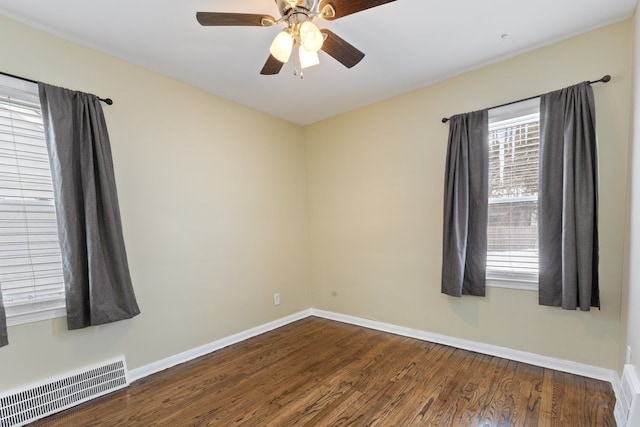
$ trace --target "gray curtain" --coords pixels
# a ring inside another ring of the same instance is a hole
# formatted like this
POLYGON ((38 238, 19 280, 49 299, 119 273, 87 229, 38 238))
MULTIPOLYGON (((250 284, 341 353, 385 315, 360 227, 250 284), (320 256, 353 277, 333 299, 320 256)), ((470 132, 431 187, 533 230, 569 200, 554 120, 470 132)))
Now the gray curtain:
POLYGON ((485 296, 487 239, 488 203, 488 114, 487 110, 452 116, 450 123, 445 179, 442 285, 442 293, 453 296, 470 295, 485 296))
POLYGON ((577 85, 541 96, 541 106, 539 218, 539 301, 541 305, 560 306, 565 309, 574 310, 578 307, 583 311, 588 311, 592 307, 599 307, 597 204, 597 161, 594 99, 592 89, 587 81, 577 85))
POLYGON ((69 330, 131 318, 140 312, 133 292, 123 238, 109 138, 100 102, 96 96, 39 83, 40 98, 51 166, 62 256, 63 271, 66 287, 67 321, 69 330))
POLYGON ((2 296, 2 292, 0 290, 0 347, 8 345, 8 341, 5 310, 4 308, 2 296))

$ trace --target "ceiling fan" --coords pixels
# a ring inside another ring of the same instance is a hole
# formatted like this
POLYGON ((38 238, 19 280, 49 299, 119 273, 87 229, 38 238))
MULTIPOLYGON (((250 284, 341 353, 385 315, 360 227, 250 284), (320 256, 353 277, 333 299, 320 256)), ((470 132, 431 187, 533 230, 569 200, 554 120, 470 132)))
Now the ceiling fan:
POLYGON ((288 26, 277 35, 270 47, 270 55, 260 73, 264 75, 274 75, 279 73, 285 63, 289 61, 296 45, 298 46, 297 55, 301 76, 301 70, 319 63, 318 51, 322 50, 348 68, 352 68, 364 58, 365 54, 346 41, 327 29, 320 30, 312 21, 319 17, 331 21, 358 12, 392 2, 397 0, 275 0, 281 16, 278 20, 271 15, 236 13, 212 12, 197 12, 196 17, 199 23, 204 26, 257 26, 268 27, 283 23, 288 26))

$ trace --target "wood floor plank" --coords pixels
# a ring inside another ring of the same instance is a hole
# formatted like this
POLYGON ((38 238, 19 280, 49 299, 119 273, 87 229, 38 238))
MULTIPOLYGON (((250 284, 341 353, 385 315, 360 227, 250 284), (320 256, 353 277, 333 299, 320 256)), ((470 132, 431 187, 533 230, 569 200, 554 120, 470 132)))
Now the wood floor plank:
POLYGON ((539 420, 539 424, 545 426, 551 426, 552 422, 553 404, 552 406, 553 396, 553 371, 549 370, 544 370, 542 381, 541 396, 541 402, 539 420))
POLYGON ((168 426, 431 426, 614 426, 613 410, 615 398, 610 384, 507 360, 318 318, 311 317, 220 350, 211 354, 137 381, 127 388, 34 423, 35 426, 129 427, 168 426))
POLYGON ((405 399, 402 410, 395 411, 388 415, 386 421, 390 425, 396 425, 400 426, 409 425, 417 418, 421 418, 421 410, 429 400, 429 396, 425 392, 429 389, 429 385, 438 374, 436 370, 432 369, 432 366, 436 365, 447 359, 454 352, 453 348, 444 346, 432 345, 422 359, 414 379, 414 385, 411 395, 411 399, 405 399))
POLYGON ((542 392, 542 388, 544 369, 539 367, 520 363, 518 373, 522 376, 525 387, 521 387, 520 403, 517 411, 522 420, 522 425, 532 425, 538 422, 540 418, 542 392))
POLYGON ((486 356, 479 353, 463 352, 464 359, 470 361, 470 363, 461 365, 457 370, 451 381, 448 383, 446 388, 440 396, 439 401, 432 407, 431 416, 426 419, 434 425, 455 425, 470 398, 470 394, 475 390, 475 386, 471 388, 467 387, 476 371, 482 369, 482 364, 486 360, 486 356))
MULTIPOLYGON (((404 401, 401 408, 378 416, 378 423, 384 422, 384 425, 396 425, 401 426, 410 424, 412 420, 420 416, 419 410, 424 406, 414 402, 428 402, 428 397, 423 395, 428 383, 437 373, 432 367, 438 363, 442 358, 446 358, 453 353, 453 349, 449 347, 431 345, 425 349, 426 353, 420 354, 411 362, 415 367, 409 375, 403 375, 394 379, 400 385, 401 389, 400 394, 396 400, 402 400, 409 399, 414 403, 407 405, 404 401)), ((394 406, 398 406, 397 402, 393 402, 394 406)))
POLYGON ((485 406, 481 409, 478 415, 478 421, 477 425, 486 426, 493 426, 498 424, 504 411, 507 407, 507 403, 505 403, 507 393, 507 389, 515 376, 515 372, 516 362, 505 360, 501 362, 504 366, 501 374, 493 379, 488 399, 485 406))
POLYGON ((467 426, 472 424, 474 415, 477 414, 479 406, 486 395, 488 389, 487 384, 487 375, 492 372, 493 361, 493 357, 486 355, 480 355, 480 364, 474 371, 466 383, 462 387, 460 395, 458 397, 455 408, 451 415, 451 421, 453 425, 467 426))
POLYGON ((449 347, 443 347, 439 358, 429 365, 424 365, 431 367, 435 366, 448 367, 447 369, 435 370, 430 367, 428 372, 422 376, 422 380, 417 385, 417 392, 412 400, 412 404, 407 411, 400 415, 404 415, 398 425, 424 425, 427 418, 431 415, 433 403, 437 401, 438 397, 453 374, 454 364, 460 360, 455 353, 459 350, 449 347))
POLYGON ((394 346, 388 348, 376 358, 371 360, 358 372, 357 377, 354 381, 354 387, 363 394, 351 407, 345 409, 340 418, 349 424, 365 425, 368 418, 374 417, 384 407, 388 400, 385 396, 387 388, 391 388, 396 384, 393 380, 406 368, 409 357, 419 349, 410 339, 398 336, 394 346))
POLYGON ((346 393, 345 393, 337 399, 330 405, 328 405, 314 417, 302 425, 309 427, 312 427, 320 425, 332 426, 333 425, 339 425, 343 420, 343 415, 347 409, 356 403, 361 398, 362 393, 352 388, 346 393))
MULTIPOLYGON (((334 373, 329 380, 324 381, 320 384, 311 386, 301 394, 305 397, 302 399, 294 393, 288 393, 288 401, 279 402, 283 407, 295 399, 296 410, 291 410, 286 413, 282 412, 279 416, 274 416, 271 421, 279 425, 285 425, 295 422, 301 424, 314 417, 327 406, 331 406, 334 401, 339 399, 344 395, 353 393, 352 389, 357 375, 354 375, 354 369, 350 366, 354 361, 372 359, 385 350, 390 345, 374 335, 368 333, 368 337, 364 336, 363 346, 352 348, 348 351, 337 346, 315 354, 322 363, 322 370, 329 370, 334 373)), ((316 375, 310 367, 308 374, 316 375)), ((256 414, 257 419, 261 419, 261 414, 256 414)), ((307 378, 302 375, 297 375, 302 378, 307 378)))
POLYGON ((553 384, 552 401, 551 424, 553 426, 564 426, 563 414, 563 410, 565 402, 565 398, 568 400, 571 396, 565 396, 565 375, 563 372, 553 371, 553 384))
POLYGON ((610 384, 604 383, 596 384, 600 387, 590 387, 588 378, 584 380, 587 382, 586 394, 587 396, 585 404, 586 409, 588 412, 588 417, 587 421, 594 426, 597 422, 602 421, 602 425, 607 426, 615 426, 615 420, 613 416, 613 411, 615 407, 615 400, 613 397, 614 393, 610 384))
POLYGON ((584 397, 583 377, 564 373, 564 378, 565 386, 568 390, 567 397, 563 406, 562 416, 562 420, 565 425, 579 425, 580 419, 585 417, 582 414, 586 415, 584 405, 585 395, 584 397))
POLYGON ((489 361, 485 368, 481 369, 479 375, 476 380, 478 383, 474 398, 471 399, 464 412, 459 419, 459 425, 469 426, 478 424, 482 414, 488 410, 493 397, 498 389, 498 381, 507 366, 507 360, 495 357, 488 357, 489 361))

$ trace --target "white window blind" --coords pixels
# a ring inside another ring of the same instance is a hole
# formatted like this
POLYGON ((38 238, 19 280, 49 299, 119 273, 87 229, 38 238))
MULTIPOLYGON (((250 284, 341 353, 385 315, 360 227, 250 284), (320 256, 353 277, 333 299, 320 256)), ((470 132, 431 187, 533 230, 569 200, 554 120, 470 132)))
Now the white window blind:
POLYGON ((50 169, 36 85, 3 77, 0 81, 0 284, 8 317, 52 311, 64 307, 64 286, 50 169))
POLYGON ((488 229, 487 279, 497 281, 520 282, 521 286, 508 286, 513 287, 537 288, 538 274, 538 202, 539 140, 539 98, 490 111, 489 124, 489 204, 488 229))

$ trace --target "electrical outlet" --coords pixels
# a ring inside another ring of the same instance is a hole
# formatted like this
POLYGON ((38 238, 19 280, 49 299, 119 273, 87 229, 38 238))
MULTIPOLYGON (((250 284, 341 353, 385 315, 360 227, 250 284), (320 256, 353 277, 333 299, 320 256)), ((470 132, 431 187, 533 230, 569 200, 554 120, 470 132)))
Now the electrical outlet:
POLYGON ((628 346, 627 349, 626 360, 626 364, 631 364, 632 362, 632 351, 631 346, 628 346))
POLYGON ((280 305, 280 294, 278 293, 274 293, 274 305, 280 305))

